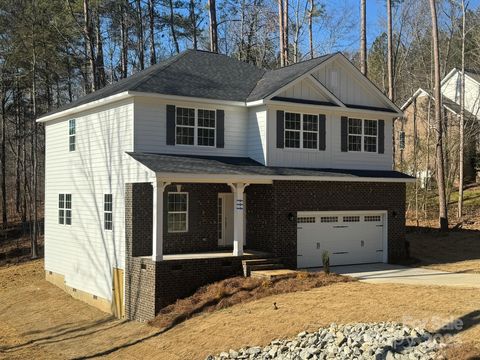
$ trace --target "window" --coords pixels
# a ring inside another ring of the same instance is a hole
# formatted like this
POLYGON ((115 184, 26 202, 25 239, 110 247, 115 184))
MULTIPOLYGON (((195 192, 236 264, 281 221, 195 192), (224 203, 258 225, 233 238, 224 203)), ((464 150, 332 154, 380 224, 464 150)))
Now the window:
POLYGON ((69 150, 70 152, 75 151, 76 147, 76 120, 74 119, 70 119, 69 122, 69 150))
POLYGON ((359 152, 363 151, 366 152, 377 152, 378 120, 365 120, 354 118, 349 118, 348 123, 348 151, 359 152))
POLYGON ((318 148, 318 115, 293 113, 285 112, 285 148, 293 148, 316 149, 318 148))
POLYGON ((176 144, 185 145, 194 145, 195 133, 195 109, 183 108, 177 107, 176 126, 176 144))
POLYGON ((365 222, 380 222, 381 220, 381 216, 375 216, 371 215, 373 216, 365 216, 364 219, 365 222))
POLYGON ((218 239, 223 239, 223 200, 220 196, 218 199, 218 215, 217 219, 218 233, 218 239))
POLYGON ((315 217, 298 217, 297 219, 297 223, 315 223, 316 219, 315 217))
POLYGON ((343 222, 359 222, 360 220, 360 216, 344 216, 343 218, 343 222))
POLYGON ((320 220, 321 223, 325 223, 338 222, 338 217, 336 216, 324 216, 326 217, 321 217, 320 220))
POLYGON ((104 229, 107 230, 112 230, 113 228, 113 203, 112 194, 104 194, 104 229))
POLYGON ((194 145, 215 147, 216 116, 216 111, 210 110, 176 107, 176 145, 194 145))
POLYGON ((377 152, 377 121, 375 120, 364 120, 364 151, 369 152, 377 152))
POLYGON ((400 131, 399 138, 399 145, 401 150, 405 149, 405 133, 404 131, 400 131))
POLYGON ((59 194, 59 224, 66 225, 71 225, 72 223, 72 195, 70 194, 59 194))
POLYGON ((167 217, 168 227, 168 232, 188 232, 188 194, 181 192, 169 192, 168 195, 167 208, 168 213, 167 217))

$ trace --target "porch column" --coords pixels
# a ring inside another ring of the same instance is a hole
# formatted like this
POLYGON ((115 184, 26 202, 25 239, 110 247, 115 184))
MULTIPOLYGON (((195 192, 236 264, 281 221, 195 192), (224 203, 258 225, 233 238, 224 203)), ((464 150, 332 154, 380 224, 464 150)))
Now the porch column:
POLYGON ((233 193, 234 203, 234 228, 233 251, 233 256, 243 256, 244 228, 244 189, 250 184, 244 183, 235 183, 233 184, 229 184, 231 188, 233 193))
POLYGON ((163 261, 163 203, 164 205, 163 196, 165 187, 169 185, 170 183, 159 181, 152 182, 153 190, 153 234, 152 238, 153 242, 152 250, 152 261, 163 261))

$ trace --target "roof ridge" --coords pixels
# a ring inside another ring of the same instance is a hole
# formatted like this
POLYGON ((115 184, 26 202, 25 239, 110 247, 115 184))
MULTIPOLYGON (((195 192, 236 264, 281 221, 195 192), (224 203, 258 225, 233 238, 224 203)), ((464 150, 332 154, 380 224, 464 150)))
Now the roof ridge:
POLYGON ((324 57, 330 57, 339 53, 341 52, 336 52, 334 53, 330 53, 315 57, 315 58, 305 60, 295 63, 289 64, 285 66, 276 69, 268 70, 271 71, 275 71, 284 69, 309 62, 315 60, 317 60, 324 57))

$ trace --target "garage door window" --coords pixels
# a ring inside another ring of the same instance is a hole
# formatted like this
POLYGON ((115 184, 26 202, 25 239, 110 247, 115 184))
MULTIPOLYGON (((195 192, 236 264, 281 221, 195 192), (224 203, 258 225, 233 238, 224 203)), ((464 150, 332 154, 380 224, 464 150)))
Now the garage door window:
POLYGON ((381 220, 381 216, 365 216, 364 219, 365 222, 380 222, 381 220))
POLYGON ((321 217, 320 220, 321 223, 333 223, 338 222, 338 217, 334 216, 324 216, 326 217, 321 217))
POLYGON ((344 216, 343 218, 343 222, 359 222, 360 220, 360 216, 344 216))
POLYGON ((315 217, 298 217, 297 222, 298 223, 315 223, 315 217))

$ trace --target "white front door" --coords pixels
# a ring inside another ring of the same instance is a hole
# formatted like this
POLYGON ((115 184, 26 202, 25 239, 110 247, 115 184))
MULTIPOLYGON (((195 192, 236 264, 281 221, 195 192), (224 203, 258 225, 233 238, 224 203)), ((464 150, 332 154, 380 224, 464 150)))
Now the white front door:
POLYGON ((233 246, 234 226, 234 210, 233 193, 219 193, 218 198, 218 246, 233 246))
MULTIPOLYGON (((234 229, 234 200, 233 193, 218 193, 218 218, 217 222, 218 226, 218 246, 233 247, 234 229)), ((244 212, 245 216, 244 225, 244 236, 246 233, 246 194, 244 194, 244 212)), ((245 237, 244 239, 244 245, 245 243, 245 237)))
POLYGON ((382 212, 299 212, 297 218, 297 264, 298 268, 309 267, 322 267, 322 255, 323 251, 329 252, 330 265, 339 265, 380 262, 387 260, 384 251, 384 240, 386 236, 386 215, 382 212))

